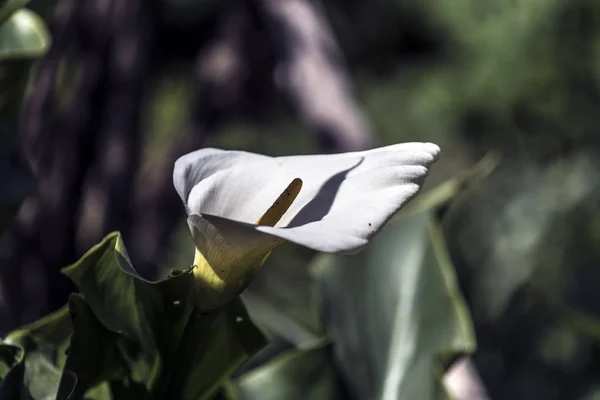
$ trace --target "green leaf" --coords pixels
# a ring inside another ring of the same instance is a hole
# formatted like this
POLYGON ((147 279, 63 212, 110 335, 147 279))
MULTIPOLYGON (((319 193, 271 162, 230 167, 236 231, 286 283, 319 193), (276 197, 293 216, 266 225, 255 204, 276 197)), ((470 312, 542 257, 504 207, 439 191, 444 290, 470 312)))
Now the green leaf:
POLYGON ((135 382, 147 382, 147 387, 151 388, 162 371, 164 359, 168 358, 175 352, 193 308, 193 275, 190 270, 158 282, 150 282, 142 278, 132 267, 119 233, 110 234, 100 243, 87 252, 77 263, 62 270, 78 287, 95 316, 105 328, 126 338, 128 342, 121 342, 121 350, 135 382))
MULTIPOLYGON (((278 307, 273 299, 268 299, 265 295, 255 293, 251 291, 245 291, 241 297, 250 314, 253 321, 259 327, 272 339, 281 339, 296 345, 301 345, 305 343, 314 342, 320 335, 318 331, 305 327, 299 319, 298 314, 294 314, 284 307, 278 307)), ((296 311, 301 312, 310 307, 306 305, 301 305, 297 307, 296 311)), ((306 310, 305 315, 309 314, 311 311, 316 314, 313 306, 310 311, 306 310)))
POLYGON ((49 37, 47 29, 43 20, 32 11, 26 9, 22 9, 13 13, 0 27, 0 63, 9 60, 26 60, 37 59, 44 55, 49 46, 49 37))
POLYGON ((17 346, 1 343, 0 346, 0 375, 2 379, 0 382, 0 399, 26 399, 27 392, 23 384, 24 378, 23 349, 17 346))
POLYGON ((265 345, 265 339, 261 332, 252 323, 241 300, 237 298, 223 308, 206 314, 194 314, 191 318, 179 350, 172 363, 176 367, 171 373, 171 379, 168 386, 163 392, 171 398, 183 400, 209 400, 215 395, 225 380, 251 356, 265 345))
POLYGON ((315 268, 322 313, 333 337, 336 362, 349 389, 358 398, 388 398, 429 400, 446 398, 446 393, 440 381, 444 369, 457 354, 474 351, 475 345, 471 320, 455 281, 454 271, 449 259, 439 225, 430 213, 422 212, 394 218, 364 252, 354 256, 324 256, 315 268))
MULTIPOLYGON (((121 337, 117 342, 134 384, 143 384, 148 391, 159 397, 164 396, 181 399, 206 399, 220 387, 222 382, 252 354, 264 345, 264 336, 251 322, 241 301, 237 299, 221 309, 207 314, 199 314, 193 311, 194 284, 192 270, 172 272, 169 278, 154 283, 141 278, 132 267, 119 234, 112 233, 74 264, 62 270, 79 288, 87 305, 99 323, 112 333, 121 337)), ((114 390, 129 390, 129 388, 115 386, 114 390)), ((84 327, 91 324, 82 322, 84 327)))
POLYGON ((8 18, 17 10, 24 7, 30 0, 5 0, 0 6, 0 25, 2 25, 6 20, 8 18))
POLYGON ((30 395, 34 400, 39 400, 54 399, 57 393, 61 376, 61 372, 44 353, 38 351, 26 352, 24 364, 25 364, 25 378, 24 380, 30 395))
POLYGON ((13 367, 15 377, 13 385, 19 384, 27 388, 26 392, 35 400, 41 399, 54 398, 58 388, 62 368, 66 357, 64 353, 68 345, 69 336, 71 331, 67 308, 63 307, 59 310, 36 322, 11 332, 5 339, 4 343, 19 349, 23 356, 19 364, 13 367))
POLYGON ((61 372, 53 363, 50 354, 41 348, 26 352, 22 347, 8 344, 0 344, 0 365, 3 371, 3 377, 0 383, 0 399, 28 399, 39 400, 54 399, 57 392, 61 372))
POLYGON ((9 333, 5 338, 3 342, 24 347, 27 351, 38 346, 42 343, 54 347, 58 347, 68 342, 71 332, 71 325, 69 317, 68 306, 63 306, 62 308, 31 324, 22 327, 9 333))
POLYGON ((169 397, 180 399, 210 399, 237 368, 265 344, 264 335, 252 324, 241 301, 237 299, 221 309, 207 314, 193 313, 193 275, 190 271, 173 271, 169 278, 155 283, 144 280, 133 270, 119 234, 114 232, 83 256, 77 263, 62 270, 80 287, 81 294, 72 294, 68 306, 37 322, 10 333, 0 350, 6 349, 6 378, 3 385, 5 391, 24 391, 23 382, 34 400, 55 398, 59 400, 91 399, 169 397))
POLYGON ((10 18, 0 25, 0 86, 3 90, 0 94, 0 123, 7 126, 9 130, 16 130, 16 126, 20 113, 21 104, 25 91, 33 62, 43 56, 49 47, 49 34, 43 20, 30 10, 22 9, 13 13, 10 18))
POLYGON ((120 355, 117 347, 118 335, 110 332, 103 327, 93 314, 91 310, 80 295, 72 294, 69 301, 69 311, 72 321, 73 331, 69 346, 68 354, 58 392, 64 397, 58 397, 59 400, 68 399, 81 399, 87 391, 105 380, 114 379, 122 379, 125 368, 124 361, 120 355))
POLYGON ((319 344, 300 350, 292 350, 277 357, 269 363, 255 369, 244 375, 231 386, 233 397, 242 400, 277 400, 281 399, 298 400, 331 400, 341 398, 333 359, 332 348, 328 343, 320 342, 319 344))

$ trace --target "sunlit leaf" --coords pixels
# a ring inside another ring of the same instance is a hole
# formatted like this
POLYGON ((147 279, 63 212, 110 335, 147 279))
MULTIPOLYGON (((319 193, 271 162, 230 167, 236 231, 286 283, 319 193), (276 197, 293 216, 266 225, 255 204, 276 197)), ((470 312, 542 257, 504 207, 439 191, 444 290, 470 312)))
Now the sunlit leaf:
POLYGON ((15 12, 5 21, 0 26, 0 63, 7 60, 26 59, 35 59, 44 55, 48 48, 49 44, 49 36, 44 21, 32 11, 26 9, 22 9, 15 12))
POLYGON ((20 115, 20 108, 27 84, 31 68, 34 62, 45 54, 49 46, 49 34, 43 20, 30 10, 20 9, 12 14, 4 23, 0 24, 0 86, 2 90, 0 94, 0 124, 5 125, 11 130, 16 130, 16 122, 20 115))
POLYGON ((242 400, 277 400, 282 399, 297 400, 331 400, 342 398, 338 385, 332 351, 332 347, 327 343, 321 343, 317 345, 306 349, 289 351, 277 357, 267 364, 257 368, 244 375, 231 386, 235 398, 242 400))
POLYGON ((0 382, 0 399, 25 399, 40 400, 55 399, 59 383, 61 372, 53 363, 52 355, 45 348, 39 348, 26 352, 22 347, 8 344, 0 344, 0 363, 2 379, 0 382))
POLYGON ((23 327, 8 334, 3 342, 18 349, 22 352, 22 362, 14 366, 12 374, 21 376, 14 379, 15 385, 20 379, 20 383, 34 400, 39 400, 51 398, 55 398, 59 384, 62 367, 66 358, 65 351, 68 345, 69 337, 71 331, 67 308, 63 307, 59 310, 36 322, 23 327))
POLYGON ((365 251, 355 256, 323 256, 315 270, 322 313, 334 339, 335 359, 349 389, 357 398, 382 399, 415 399, 430 400, 447 398, 446 393, 440 381, 441 374, 456 355, 474 350, 474 339, 470 317, 456 285, 453 269, 448 257, 441 231, 435 219, 427 212, 395 217, 365 251))
POLYGON ((17 10, 24 7, 30 0, 5 0, 0 3, 0 25, 2 25, 6 20, 8 18, 17 10))

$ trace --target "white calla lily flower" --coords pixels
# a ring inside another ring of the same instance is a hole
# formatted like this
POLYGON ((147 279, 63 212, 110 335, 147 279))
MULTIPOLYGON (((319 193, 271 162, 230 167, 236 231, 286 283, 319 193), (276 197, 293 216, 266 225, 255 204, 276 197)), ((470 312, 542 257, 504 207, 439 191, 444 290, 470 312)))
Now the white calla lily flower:
POLYGON ((289 241, 318 251, 332 253, 355 253, 366 245, 395 213, 419 192, 431 164, 438 159, 440 148, 433 143, 404 143, 366 151, 327 155, 272 157, 240 151, 230 151, 208 148, 189 153, 176 161, 174 171, 174 185, 185 205, 196 250, 194 269, 197 285, 197 306, 202 312, 219 307, 240 293, 273 249, 284 242, 289 241))

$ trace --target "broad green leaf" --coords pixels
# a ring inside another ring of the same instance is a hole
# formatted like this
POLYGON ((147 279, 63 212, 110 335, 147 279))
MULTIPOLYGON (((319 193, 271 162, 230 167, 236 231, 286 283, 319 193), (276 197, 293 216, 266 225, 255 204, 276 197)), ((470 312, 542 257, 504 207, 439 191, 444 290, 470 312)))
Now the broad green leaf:
POLYGON ((26 352, 24 359, 25 371, 24 381, 30 396, 35 400, 44 400, 56 398, 60 380, 61 372, 52 362, 47 355, 39 351, 26 352))
POLYGON ((324 256, 315 268, 322 313, 334 340, 335 358, 349 391, 360 399, 415 399, 430 400, 448 398, 440 380, 444 369, 457 354, 473 351, 475 346, 471 320, 455 281, 454 272, 447 253, 439 225, 430 213, 422 212, 394 218, 364 252, 354 256, 324 256))
POLYGON ((194 314, 191 318, 178 352, 172 361, 172 365, 177 366, 172 372, 169 384, 163 391, 171 398, 183 400, 209 400, 215 395, 227 378, 251 356, 266 344, 264 337, 251 321, 241 300, 237 298, 223 308, 206 314, 194 314))
POLYGON ((4 342, 15 345, 22 346, 27 350, 33 348, 30 346, 36 346, 36 343, 45 343, 50 346, 59 347, 68 341, 71 333, 71 325, 69 317, 68 306, 63 306, 62 308, 33 323, 24 326, 11 332, 5 337, 4 342))
MULTIPOLYGON (((280 339, 298 345, 315 341, 320 336, 318 330, 308 328, 299 320, 298 315, 294 314, 284 307, 277 307, 274 301, 251 291, 247 291, 240 295, 251 316, 254 323, 262 329, 268 337, 280 339)), ((309 314, 308 310, 305 314, 309 314)))
POLYGON ((22 391, 26 388, 34 400, 48 399, 71 400, 83 398, 91 399, 169 397, 181 399, 210 399, 237 368, 265 344, 264 336, 251 322, 241 301, 237 299, 221 309, 207 314, 193 313, 193 275, 188 271, 173 270, 169 278, 155 283, 145 281, 133 270, 119 234, 114 232, 92 249, 75 264, 62 270, 80 287, 81 293, 72 295, 68 306, 41 320, 10 333, 0 349, 7 349, 6 378, 1 390, 22 391))
POLYGON ((69 336, 71 331, 67 308, 63 307, 59 310, 36 322, 9 333, 3 343, 19 348, 23 355, 23 361, 14 368, 21 372, 15 372, 21 377, 15 380, 20 380, 20 384, 24 386, 33 400, 44 400, 50 398, 54 399, 57 391, 65 358, 65 351, 68 345, 69 336))
POLYGON ((42 349, 37 349, 27 352, 22 347, 8 344, 0 344, 0 366, 2 369, 2 379, 0 382, 0 399, 23 399, 42 400, 55 399, 61 372, 52 362, 51 355, 42 349))
POLYGON ((107 330, 100 323, 93 314, 88 306, 80 295, 72 294, 69 301, 69 308, 73 329, 68 351, 68 355, 64 367, 63 374, 58 392, 63 396, 57 400, 81 398, 87 391, 105 380, 114 379, 122 379, 125 369, 124 361, 121 357, 118 350, 118 335, 107 330))
POLYGON ((296 400, 331 400, 342 398, 338 386, 333 354, 331 345, 323 343, 319 344, 307 349, 289 351, 279 356, 267 364, 257 368, 244 375, 231 385, 232 397, 242 400, 277 400, 281 399, 296 400))
POLYGON ((132 377, 136 382, 147 382, 149 389, 154 383, 154 379, 160 375, 163 367, 163 361, 175 352, 186 324, 192 312, 193 278, 191 270, 155 283, 143 279, 132 267, 119 233, 115 233, 109 235, 100 243, 87 252, 77 263, 62 270, 78 287, 97 319, 110 331, 124 336, 129 341, 121 343, 121 350, 129 366, 132 377))

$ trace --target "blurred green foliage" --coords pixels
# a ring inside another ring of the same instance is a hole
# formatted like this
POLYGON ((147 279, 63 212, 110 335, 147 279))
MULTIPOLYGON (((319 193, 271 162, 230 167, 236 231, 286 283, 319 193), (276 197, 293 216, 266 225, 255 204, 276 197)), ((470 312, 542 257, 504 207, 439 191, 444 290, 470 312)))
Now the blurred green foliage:
POLYGON ((10 0, 0 8, 0 86, 2 90, 0 97, 0 119, 5 127, 14 132, 16 128, 16 123, 20 115, 20 109, 32 64, 38 59, 45 54, 49 46, 49 37, 43 20, 30 10, 20 8, 27 2, 25 1, 10 0))
POLYGON ((2 90, 0 94, 0 231, 5 229, 10 218, 14 215, 25 196, 33 187, 33 179, 21 160, 15 145, 15 139, 22 101, 32 65, 39 58, 46 52, 49 44, 48 34, 44 22, 34 13, 21 7, 28 2, 19 0, 9 0, 0 7, 0 86, 2 90))
POLYGON ((454 272, 446 251, 440 228, 431 210, 407 216, 401 215, 389 223, 367 250, 352 258, 324 256, 316 270, 321 308, 334 341, 336 363, 349 386, 349 391, 358 398, 441 399, 447 397, 439 380, 447 367, 457 354, 464 354, 474 350, 475 345, 470 318, 454 279, 454 272))

